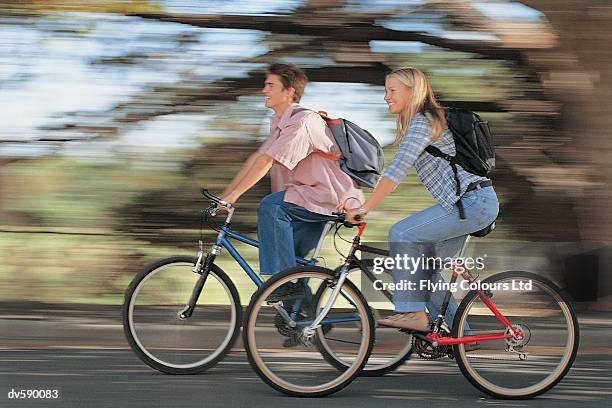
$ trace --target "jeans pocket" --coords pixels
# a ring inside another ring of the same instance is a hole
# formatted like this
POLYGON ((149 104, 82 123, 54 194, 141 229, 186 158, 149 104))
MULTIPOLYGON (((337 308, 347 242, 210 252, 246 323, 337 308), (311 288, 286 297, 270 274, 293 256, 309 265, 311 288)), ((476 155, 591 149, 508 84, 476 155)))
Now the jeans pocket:
POLYGON ((474 191, 475 192, 470 192, 463 195, 460 200, 461 200, 464 206, 470 206, 477 202, 478 202, 479 198, 477 193, 474 191))

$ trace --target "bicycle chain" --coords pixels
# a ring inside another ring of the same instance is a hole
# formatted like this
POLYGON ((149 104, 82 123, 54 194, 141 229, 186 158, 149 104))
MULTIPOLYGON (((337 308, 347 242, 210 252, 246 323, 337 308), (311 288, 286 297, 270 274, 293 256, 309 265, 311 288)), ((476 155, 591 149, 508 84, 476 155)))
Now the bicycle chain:
POLYGON ((299 330, 297 328, 291 327, 286 323, 283 317, 280 313, 276 313, 274 321, 274 324, 277 330, 282 336, 289 337, 296 336, 299 334, 299 330))
POLYGON ((449 346, 434 346, 427 342, 418 338, 413 336, 413 340, 412 340, 414 352, 418 354, 421 359, 426 360, 433 360, 445 357, 451 357, 452 353, 452 348, 449 346))
MULTIPOLYGON (((413 351, 418 354, 421 359, 426 360, 433 360, 445 357, 454 358, 453 352, 451 346, 435 346, 413 335, 412 341, 413 351)), ((439 333, 444 337, 449 335, 446 330, 443 330, 439 333)), ((433 323, 432 328, 433 330, 433 323)))

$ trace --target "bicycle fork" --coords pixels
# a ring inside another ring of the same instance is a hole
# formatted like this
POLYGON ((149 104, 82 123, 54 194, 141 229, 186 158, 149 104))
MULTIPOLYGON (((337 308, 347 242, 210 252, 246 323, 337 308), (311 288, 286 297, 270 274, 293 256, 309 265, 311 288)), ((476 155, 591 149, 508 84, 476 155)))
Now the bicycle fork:
POLYGON ((316 330, 320 325, 323 320, 334 304, 347 277, 350 265, 347 261, 342 267, 340 271, 339 276, 334 288, 325 305, 321 311, 317 315, 314 321, 308 326, 303 329, 303 336, 307 339, 311 339, 315 334, 316 330))
POLYGON ((335 303, 337 298, 346 279, 352 263, 354 259, 355 252, 359 249, 360 240, 366 225, 365 221, 358 224, 358 232, 354 239, 349 253, 337 276, 337 280, 331 294, 322 310, 317 315, 314 321, 308 326, 303 329, 303 336, 307 339, 311 339, 315 334, 316 330, 327 315, 335 303))
POLYGON ((210 271, 212 265, 221 248, 219 245, 215 244, 210 253, 204 253, 202 247, 202 241, 199 241, 200 247, 197 261, 192 271, 200 275, 191 295, 190 299, 187 305, 179 312, 178 317, 183 320, 191 317, 195 308, 195 307, 210 271))

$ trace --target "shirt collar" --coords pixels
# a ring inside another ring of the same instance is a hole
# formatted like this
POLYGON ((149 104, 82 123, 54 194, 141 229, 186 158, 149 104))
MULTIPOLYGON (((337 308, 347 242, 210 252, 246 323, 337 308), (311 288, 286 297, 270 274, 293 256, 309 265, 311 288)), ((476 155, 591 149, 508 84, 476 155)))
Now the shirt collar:
POLYGON ((285 127, 290 120, 292 116, 292 114, 295 109, 300 107, 300 105, 296 103, 291 103, 283 113, 281 117, 278 117, 276 114, 273 118, 272 123, 272 129, 277 128, 275 127, 281 128, 285 127))

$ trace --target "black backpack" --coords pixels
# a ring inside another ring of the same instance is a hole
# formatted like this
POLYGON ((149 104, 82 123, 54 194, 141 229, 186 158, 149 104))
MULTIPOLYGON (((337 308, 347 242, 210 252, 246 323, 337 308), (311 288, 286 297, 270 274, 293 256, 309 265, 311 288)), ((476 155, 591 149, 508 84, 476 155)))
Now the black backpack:
MULTIPOLYGON (((494 147, 492 141, 492 135, 487 121, 483 121, 480 116, 475 113, 465 109, 453 108, 447 108, 445 114, 448 127, 452 134, 455 143, 456 151, 456 156, 451 156, 444 153, 434 146, 429 146, 424 150, 434 156, 440 157, 448 161, 452 167, 455 178, 456 186, 456 195, 461 195, 461 187, 456 166, 459 165, 468 172, 476 175, 486 177, 492 172, 495 166, 495 160, 494 147)), ((462 220, 464 219, 463 210, 459 205, 462 220)))
MULTIPOLYGON (((317 112, 322 118, 330 129, 341 153, 341 157, 337 157, 321 152, 314 152, 325 158, 338 161, 341 170, 347 174, 360 186, 373 188, 378 181, 383 171, 384 163, 383 150, 379 143, 368 131, 349 121, 341 118, 335 119, 328 117, 326 112, 317 112)), ((298 112, 308 109, 303 108, 292 111, 292 116, 298 112)))

